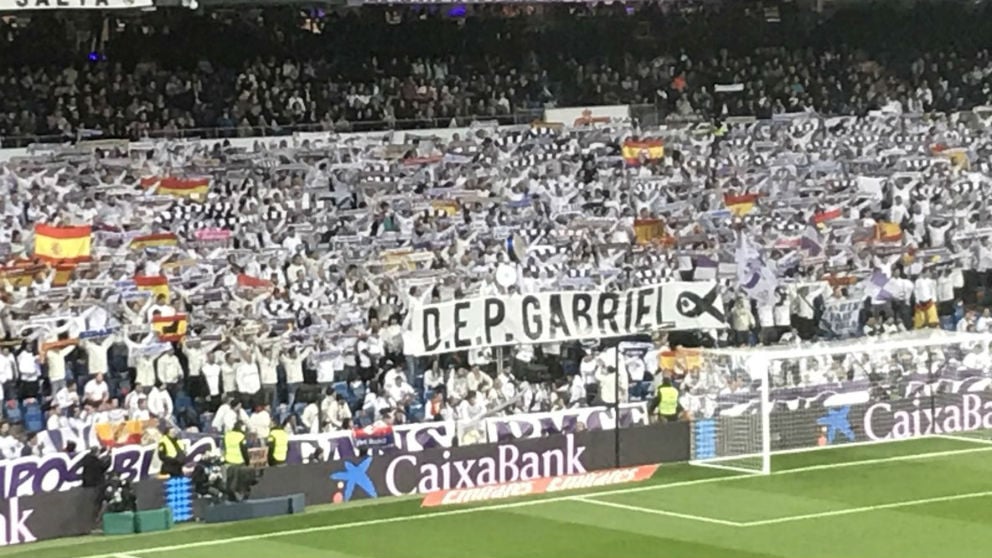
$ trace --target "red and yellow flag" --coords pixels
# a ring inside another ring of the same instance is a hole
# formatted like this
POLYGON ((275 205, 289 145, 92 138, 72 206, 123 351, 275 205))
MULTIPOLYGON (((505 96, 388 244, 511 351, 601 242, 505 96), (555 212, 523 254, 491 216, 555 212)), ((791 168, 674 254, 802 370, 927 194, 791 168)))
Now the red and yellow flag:
POLYGON ((876 241, 885 242, 891 242, 900 241, 902 238, 902 233, 901 226, 897 223, 887 222, 883 221, 876 224, 875 239, 876 241))
POLYGON ((99 423, 94 426, 94 430, 98 439, 100 444, 105 447, 116 447, 130 445, 141 444, 143 433, 146 428, 157 426, 159 419, 153 419, 148 421, 136 420, 132 420, 109 423, 99 423))
POLYGON ((90 260, 91 251, 91 234, 92 230, 90 226, 52 226, 38 223, 35 227, 34 256, 44 261, 56 263, 76 263, 90 260))
POLYGON ((176 235, 172 233, 158 233, 133 238, 130 244, 130 248, 135 249, 142 249, 147 247, 174 246, 178 245, 178 239, 176 235))
POLYGON ((813 219, 813 224, 821 224, 832 220, 841 218, 843 215, 843 210, 838 207, 833 207, 831 208, 825 209, 814 214, 813 219))
POLYGON ((209 177, 146 177, 141 179, 140 183, 143 188, 150 188, 155 187, 158 194, 182 197, 201 196, 206 194, 209 189, 210 181, 209 177))
POLYGON ((176 314, 171 316, 160 316, 152 318, 152 329, 156 332, 160 342, 174 342, 182 340, 187 331, 187 318, 186 314, 176 314))
POLYGON ((645 245, 650 244, 664 237, 665 233, 664 223, 659 219, 635 219, 634 226, 635 237, 637 245, 645 245))
POLYGON ((751 194, 733 195, 724 195, 724 201, 725 205, 735 216, 740 217, 745 215, 752 211, 759 196, 758 194, 752 193, 751 194))
POLYGON ((135 285, 139 290, 150 291, 154 297, 164 295, 168 300, 170 293, 167 276, 157 275, 159 276, 134 276, 135 285))
POLYGON ((647 160, 652 161, 659 160, 664 157, 664 145, 662 140, 658 139, 647 139, 643 140, 626 140, 622 146, 622 156, 625 162, 629 165, 636 165, 640 164, 642 157, 647 160))

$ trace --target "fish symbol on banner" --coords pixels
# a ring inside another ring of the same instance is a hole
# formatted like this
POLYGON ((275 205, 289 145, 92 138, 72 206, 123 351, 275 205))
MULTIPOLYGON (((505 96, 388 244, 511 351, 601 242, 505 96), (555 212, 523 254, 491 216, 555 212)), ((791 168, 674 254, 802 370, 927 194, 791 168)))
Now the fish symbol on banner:
POLYGON ((715 305, 718 295, 718 286, 714 285, 706 295, 702 297, 691 291, 685 291, 679 294, 676 301, 676 306, 679 313, 688 318, 697 318, 704 314, 708 314, 721 322, 725 321, 725 315, 721 310, 717 309, 715 305))

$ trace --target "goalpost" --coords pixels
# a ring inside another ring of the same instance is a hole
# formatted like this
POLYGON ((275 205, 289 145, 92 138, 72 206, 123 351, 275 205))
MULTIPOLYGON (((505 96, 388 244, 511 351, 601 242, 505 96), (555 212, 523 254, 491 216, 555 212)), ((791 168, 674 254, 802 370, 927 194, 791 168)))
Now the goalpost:
POLYGON ((701 350, 698 369, 686 373, 681 401, 693 416, 690 464, 750 473, 770 474, 775 454, 804 452, 847 444, 868 444, 935 436, 992 441, 992 335, 929 330, 882 338, 868 338, 777 347, 701 350))

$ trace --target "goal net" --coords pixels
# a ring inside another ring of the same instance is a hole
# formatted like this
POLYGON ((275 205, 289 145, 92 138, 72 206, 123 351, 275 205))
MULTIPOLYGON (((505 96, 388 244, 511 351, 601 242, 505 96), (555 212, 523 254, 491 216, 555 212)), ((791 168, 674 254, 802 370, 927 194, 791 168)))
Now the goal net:
POLYGON ((802 452, 845 444, 864 444, 933 436, 992 440, 992 335, 930 330, 894 336, 792 346, 745 349, 702 350, 698 368, 686 374, 681 401, 692 415, 692 464, 767 474, 772 471, 776 454, 802 452))

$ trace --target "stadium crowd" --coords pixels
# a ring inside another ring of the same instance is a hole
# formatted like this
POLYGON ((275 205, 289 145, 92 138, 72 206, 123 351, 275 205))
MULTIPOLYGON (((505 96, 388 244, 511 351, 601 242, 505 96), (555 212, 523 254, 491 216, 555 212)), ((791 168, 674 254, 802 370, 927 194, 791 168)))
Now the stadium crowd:
MULTIPOLYGON (((972 109, 989 101, 990 59, 963 40, 937 55, 867 48, 888 34, 853 40, 869 23, 841 13, 804 35, 808 49, 792 48, 797 37, 760 30, 802 27, 799 15, 733 11, 680 13, 606 11, 574 22, 549 8, 543 28, 533 15, 375 12, 318 18, 323 34, 273 22, 181 16, 191 33, 175 34, 172 26, 126 26, 92 62, 43 64, 24 47, 59 28, 4 28, 0 62, 0 136, 177 137, 187 128, 217 127, 222 137, 275 134, 300 125, 322 132, 260 141, 247 150, 218 141, 128 141, 38 151, 3 163, 0 241, 5 248, 0 373, 6 417, 32 432, 132 419, 161 418, 191 429, 225 431, 241 420, 262 436, 272 420, 290 420, 296 432, 327 432, 380 421, 475 420, 488 414, 545 411, 614 402, 615 387, 623 400, 651 398, 664 376, 685 392, 733 393, 748 386, 727 377, 700 379, 679 347, 769 344, 930 328, 989 331, 992 255, 988 248, 986 202, 992 183, 987 115, 980 111, 922 116, 922 112, 972 109), (657 334, 648 353, 629 358, 598 342, 508 346, 419 359, 404 352, 404 318, 413 305, 509 291, 493 278, 500 265, 515 269, 515 291, 622 288, 674 280, 721 280, 728 329, 657 334), (549 123, 500 128, 520 111, 552 106, 650 103, 658 119, 549 123), (92 225, 90 262, 49 266, 37 259, 38 226, 92 225), (420 118, 424 127, 474 124, 456 135, 424 132, 367 137, 334 135, 367 125, 389 127, 420 118), (731 27, 749 29, 715 53, 694 52, 692 34, 731 27), (627 156, 625 142, 632 137, 663 139, 665 156, 627 156), (598 48, 621 36, 638 37, 628 54, 599 56, 598 48), (204 61, 197 40, 246 45, 204 61), (651 42, 654 36, 684 37, 684 49, 651 42), (367 52, 374 40, 376 56, 321 56, 328 47, 349 54, 367 52), (852 35, 844 48, 822 43, 839 32, 852 35), (481 48, 509 36, 506 48, 481 48), (759 49, 739 57, 748 40, 759 49), (150 286, 133 278, 166 278, 150 286), (11 65, 20 56, 39 65, 11 65)), ((6 458, 42 450, 2 428, 0 450, 6 458)), ((987 25, 954 11, 940 20, 987 25)), ((809 378, 779 378, 783 386, 809 382, 809 378)))

